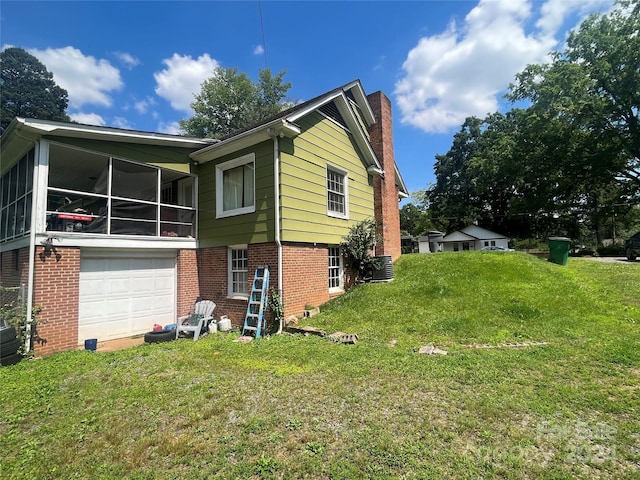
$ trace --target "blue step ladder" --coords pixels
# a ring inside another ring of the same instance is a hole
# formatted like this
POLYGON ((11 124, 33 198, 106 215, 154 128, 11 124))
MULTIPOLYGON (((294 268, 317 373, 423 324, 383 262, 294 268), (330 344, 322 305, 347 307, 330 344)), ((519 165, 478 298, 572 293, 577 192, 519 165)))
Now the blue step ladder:
POLYGON ((265 307, 268 299, 269 275, 269 266, 258 266, 255 272, 252 288, 250 292, 246 315, 242 332, 242 336, 254 334, 255 338, 259 338, 262 332, 266 327, 265 307))

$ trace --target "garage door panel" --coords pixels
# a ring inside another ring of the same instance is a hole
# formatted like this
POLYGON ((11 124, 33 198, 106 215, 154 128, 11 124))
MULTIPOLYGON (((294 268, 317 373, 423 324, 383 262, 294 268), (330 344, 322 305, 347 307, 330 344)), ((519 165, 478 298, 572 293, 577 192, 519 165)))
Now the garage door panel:
POLYGON ((119 320, 113 320, 108 323, 102 322, 79 326, 79 337, 81 340, 79 344, 83 343, 85 339, 92 338, 96 338, 99 340, 107 340, 117 338, 113 336, 113 331, 121 331, 129 328, 129 319, 123 319, 119 320))
POLYGON ((83 256, 81 260, 79 316, 79 345, 87 338, 97 338, 103 340, 131 336, 149 331, 155 323, 162 324, 175 323, 176 279, 175 258, 153 258, 113 257, 105 256, 99 257, 83 256))
POLYGON ((84 292, 86 296, 92 295, 99 296, 103 295, 105 289, 105 285, 104 280, 98 279, 86 279, 84 282, 84 292))
POLYGON ((106 286, 106 292, 103 292, 110 296, 127 295, 131 289, 130 282, 128 279, 121 279, 113 278, 108 280, 106 286))
POLYGON ((173 290, 173 286, 172 281, 170 278, 164 277, 155 277, 153 280, 154 284, 154 288, 158 290, 167 290, 165 291, 173 290))

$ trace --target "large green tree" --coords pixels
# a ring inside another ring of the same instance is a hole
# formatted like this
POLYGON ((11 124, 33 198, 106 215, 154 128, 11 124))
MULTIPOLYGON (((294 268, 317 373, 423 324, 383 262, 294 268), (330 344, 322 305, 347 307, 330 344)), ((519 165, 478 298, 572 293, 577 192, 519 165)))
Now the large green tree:
POLYGON ((238 72, 238 68, 226 68, 218 67, 214 72, 213 76, 203 82, 201 90, 191 105, 195 114, 189 119, 180 120, 180 126, 184 134, 197 137, 208 138, 219 138, 251 125, 280 112, 290 104, 284 100, 292 84, 283 81, 285 70, 273 76, 269 68, 260 70, 258 82, 254 83, 245 73, 238 72))
POLYGON ((68 105, 68 92, 54 83, 53 76, 38 59, 21 48, 11 47, 0 52, 0 66, 1 70, 0 85, 0 108, 1 116, 0 131, 4 130, 15 116, 19 116, 39 119, 69 121, 69 118, 65 112, 68 105))
POLYGON ((615 9, 606 14, 590 16, 568 37, 564 51, 554 53, 552 63, 541 65, 531 65, 518 75, 509 95, 512 100, 528 100, 532 102, 531 110, 542 122, 563 121, 585 136, 580 146, 583 154, 580 169, 630 183, 636 191, 640 191, 640 0, 621 0, 615 9))
POLYGON ((640 198, 640 0, 622 0, 612 12, 589 17, 569 36, 564 51, 553 54, 551 64, 531 65, 518 75, 508 97, 514 101, 527 101, 530 105, 525 109, 515 109, 505 114, 493 114, 484 119, 469 118, 455 136, 451 149, 444 155, 436 156, 436 184, 430 195, 430 215, 447 231, 472 221, 512 236, 522 237, 564 234, 576 239, 590 237, 598 243, 604 238, 615 236, 616 224, 626 224, 640 198))
POLYGON ((400 210, 400 223, 401 233, 419 237, 427 234, 433 227, 429 214, 429 200, 427 190, 420 190, 412 193, 410 202, 402 206, 400 210))
POLYGON ((430 213, 435 223, 446 231, 457 229, 476 221, 484 226, 506 234, 514 234, 509 218, 526 190, 524 179, 527 173, 527 163, 522 152, 522 124, 526 119, 526 112, 519 110, 514 110, 506 114, 494 113, 483 119, 473 117, 467 118, 460 131, 455 134, 451 149, 445 155, 437 155, 435 167, 436 182, 430 193, 430 213))

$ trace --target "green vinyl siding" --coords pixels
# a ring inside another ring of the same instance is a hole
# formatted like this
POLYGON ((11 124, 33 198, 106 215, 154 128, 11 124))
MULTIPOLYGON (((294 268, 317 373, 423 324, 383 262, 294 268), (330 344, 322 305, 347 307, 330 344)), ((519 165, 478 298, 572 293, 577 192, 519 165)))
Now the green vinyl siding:
POLYGON ((345 129, 315 111, 297 122, 303 132, 294 139, 292 148, 281 148, 281 224, 283 241, 300 242, 312 242, 336 244, 348 233, 349 227, 358 221, 374 216, 372 180, 350 134, 345 129), (327 215, 327 182, 326 177, 327 167, 346 172, 348 177, 348 219, 336 218, 327 215))
POLYGON ((189 155, 196 149, 190 148, 186 148, 140 144, 103 141, 87 139, 55 136, 48 139, 53 142, 78 147, 87 150, 104 153, 113 157, 130 160, 186 173, 192 173, 191 161, 189 155))
POLYGON ((202 247, 222 246, 270 242, 275 241, 274 225, 275 225, 273 193, 274 189, 273 170, 273 142, 270 140, 254 146, 203 164, 199 168, 199 242, 202 247), (223 218, 216 218, 216 165, 241 157, 251 153, 255 153, 255 212, 231 216, 223 218))

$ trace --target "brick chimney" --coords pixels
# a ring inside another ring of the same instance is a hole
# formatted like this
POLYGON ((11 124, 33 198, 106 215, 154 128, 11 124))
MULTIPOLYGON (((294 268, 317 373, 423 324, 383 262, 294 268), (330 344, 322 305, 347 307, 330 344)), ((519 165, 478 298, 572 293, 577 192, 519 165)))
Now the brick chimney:
POLYGON ((376 246, 376 255, 390 255, 394 261, 401 255, 400 223, 398 190, 395 179, 395 165, 393 143, 392 120, 391 101, 382 92, 378 91, 367 96, 368 101, 376 118, 376 122, 369 129, 371 144, 384 172, 384 176, 374 175, 374 205, 378 236, 382 237, 383 241, 376 246))

